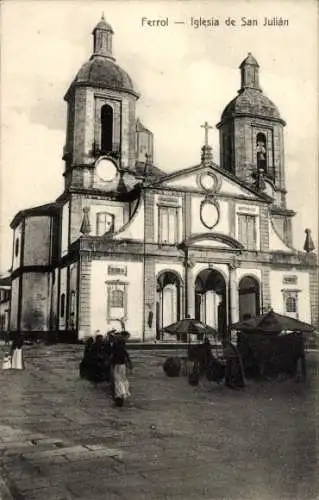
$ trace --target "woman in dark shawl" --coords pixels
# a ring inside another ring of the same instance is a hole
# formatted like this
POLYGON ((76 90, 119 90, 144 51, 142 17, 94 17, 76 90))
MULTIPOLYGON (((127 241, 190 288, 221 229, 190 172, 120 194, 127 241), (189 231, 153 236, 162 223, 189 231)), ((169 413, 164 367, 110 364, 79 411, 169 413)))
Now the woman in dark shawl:
POLYGON ((244 374, 241 357, 235 346, 228 340, 223 343, 224 355, 226 361, 225 380, 225 385, 232 388, 245 386, 244 374))

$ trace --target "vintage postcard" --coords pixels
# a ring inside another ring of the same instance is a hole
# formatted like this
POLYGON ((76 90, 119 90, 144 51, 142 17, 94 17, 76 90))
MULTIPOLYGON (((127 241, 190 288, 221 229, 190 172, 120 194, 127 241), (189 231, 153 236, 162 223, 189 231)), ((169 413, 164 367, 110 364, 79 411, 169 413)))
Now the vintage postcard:
POLYGON ((318 469, 318 374, 319 358, 318 233, 318 3, 312 0, 275 2, 261 1, 66 1, 1 1, 0 346, 0 499, 12 499, 141 499, 314 500, 319 497, 318 469))

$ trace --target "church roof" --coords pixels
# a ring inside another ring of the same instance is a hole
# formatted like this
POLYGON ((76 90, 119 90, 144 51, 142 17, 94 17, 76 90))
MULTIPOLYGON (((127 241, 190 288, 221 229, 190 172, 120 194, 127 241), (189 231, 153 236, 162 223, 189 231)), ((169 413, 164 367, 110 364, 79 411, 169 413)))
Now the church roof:
POLYGON ((11 285, 11 280, 10 276, 5 276, 7 277, 0 277, 0 287, 10 287, 11 285))
POLYGON ((20 222, 22 220, 27 217, 46 215, 55 215, 59 207, 59 206, 56 202, 52 202, 47 204, 23 210, 18 212, 13 219, 10 225, 11 229, 14 229, 20 222))
POLYGON ((83 64, 76 76, 73 84, 78 85, 80 84, 100 87, 120 91, 127 91, 136 95, 133 82, 129 75, 111 59, 100 56, 93 56, 90 60, 83 64))
POLYGON ((259 67, 258 63, 254 56, 249 52, 247 57, 243 60, 240 66, 241 69, 244 65, 253 65, 259 67))
POLYGON ((141 122, 139 118, 137 118, 136 123, 136 131, 139 132, 146 132, 151 134, 152 132, 144 126, 141 122))
POLYGON ((284 121, 281 118, 280 113, 276 105, 264 94, 260 90, 251 88, 245 88, 226 106, 222 114, 221 120, 223 121, 238 115, 252 115, 284 121))
MULTIPOLYGON (((265 193, 258 191, 252 186, 246 183, 230 172, 223 169, 213 162, 209 166, 223 177, 227 178, 239 186, 249 191, 261 200, 266 203, 271 204, 273 200, 265 193)), ((154 186, 159 186, 163 183, 169 180, 188 175, 188 174, 200 171, 202 169, 206 170, 208 168, 201 164, 193 166, 167 173, 163 173, 163 175, 159 178, 154 180, 154 186)))
MULTIPOLYGON (((155 181, 156 180, 159 180, 164 177, 167 176, 167 172, 165 172, 158 167, 154 165, 147 165, 147 177, 153 177, 155 181)), ((137 177, 144 177, 145 169, 145 163, 143 162, 136 162, 135 168, 135 172, 137 177)))

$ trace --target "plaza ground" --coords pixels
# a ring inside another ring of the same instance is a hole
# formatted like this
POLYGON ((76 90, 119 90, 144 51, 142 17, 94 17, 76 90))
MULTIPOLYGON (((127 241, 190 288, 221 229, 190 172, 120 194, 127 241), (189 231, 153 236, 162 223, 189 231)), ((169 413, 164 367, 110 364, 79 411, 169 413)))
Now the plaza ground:
POLYGON ((78 377, 78 366, 82 352, 82 346, 38 345, 25 348, 26 368, 24 372, 0 371, 0 452, 1 468, 0 499, 5 500, 12 498, 30 500, 143 500, 162 499, 197 500, 201 499, 250 500, 299 500, 319 498, 318 463, 318 408, 319 352, 308 353, 309 377, 305 384, 289 380, 274 383, 249 382, 244 391, 234 391, 204 380, 198 387, 191 387, 184 376, 172 380, 164 375, 161 365, 169 353, 161 351, 131 351, 134 368, 131 378, 132 398, 124 408, 113 407, 107 384, 96 387, 78 377))

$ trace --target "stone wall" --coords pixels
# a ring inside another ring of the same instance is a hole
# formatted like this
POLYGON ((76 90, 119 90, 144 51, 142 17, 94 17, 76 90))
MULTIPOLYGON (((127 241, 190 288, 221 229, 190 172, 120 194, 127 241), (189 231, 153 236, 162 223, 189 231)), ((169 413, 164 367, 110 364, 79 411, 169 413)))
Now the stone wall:
POLYGON ((49 216, 34 216, 25 218, 24 252, 23 265, 25 266, 40 265, 50 265, 51 249, 51 236, 52 218, 49 216))

